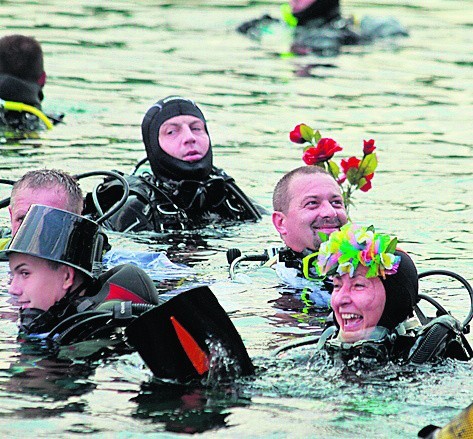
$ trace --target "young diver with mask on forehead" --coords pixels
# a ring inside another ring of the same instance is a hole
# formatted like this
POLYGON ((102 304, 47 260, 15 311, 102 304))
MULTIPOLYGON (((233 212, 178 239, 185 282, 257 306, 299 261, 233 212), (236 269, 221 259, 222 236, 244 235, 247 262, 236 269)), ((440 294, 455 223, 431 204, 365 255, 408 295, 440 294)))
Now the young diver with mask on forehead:
MULTIPOLYGON (((125 205, 114 215, 105 222, 104 226, 116 231, 126 232, 153 231, 161 232, 174 229, 191 229, 221 220, 236 221, 257 220, 261 219, 261 210, 242 192, 233 179, 222 170, 213 166, 213 153, 206 120, 201 110, 193 101, 181 97, 171 96, 156 102, 147 112, 142 123, 142 135, 148 157, 138 164, 132 175, 125 176, 130 186, 130 195, 125 205), (148 160, 152 172, 145 172, 138 173, 142 164, 148 160)), ((121 194, 117 181, 105 181, 96 191, 99 203, 106 209, 113 205, 121 194)))
POLYGON ((114 334, 115 328, 133 317, 133 306, 154 305, 159 303, 158 293, 152 281, 142 269, 132 265, 123 265, 115 267, 102 274, 96 274, 96 265, 101 258, 104 238, 97 223, 76 214, 52 207, 35 204, 31 206, 11 242, 1 255, 7 257, 10 265, 11 277, 9 292, 12 296, 11 302, 19 307, 20 321, 20 329, 23 334, 46 336, 53 333, 58 337, 77 338, 81 341, 86 338, 114 334))

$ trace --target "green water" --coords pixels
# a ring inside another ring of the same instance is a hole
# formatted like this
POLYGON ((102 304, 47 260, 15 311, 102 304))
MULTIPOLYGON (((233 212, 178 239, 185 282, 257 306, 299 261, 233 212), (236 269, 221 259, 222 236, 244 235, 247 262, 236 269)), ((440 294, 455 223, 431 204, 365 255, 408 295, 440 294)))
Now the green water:
MULTIPOLYGON (((302 121, 335 138, 345 148, 341 156, 360 155, 363 139, 376 138, 379 166, 370 193, 357 195, 351 214, 355 221, 372 223, 398 237, 403 248, 411 253, 421 271, 434 268, 452 269, 472 281, 473 214, 472 44, 472 0, 430 1, 343 2, 345 14, 395 16, 410 30, 410 38, 359 47, 346 47, 338 58, 286 57, 291 39, 278 29, 260 42, 251 41, 233 31, 239 23, 267 12, 277 15, 278 1, 185 0, 164 2, 146 1, 0 1, 1 34, 22 33, 36 36, 43 45, 48 80, 43 109, 66 112, 65 123, 35 139, 0 144, 1 177, 16 179, 27 170, 46 166, 62 168, 72 173, 100 169, 130 170, 145 155, 139 128, 146 109, 159 98, 175 93, 196 99, 206 115, 214 149, 215 164, 225 169, 249 195, 270 209, 272 190, 280 175, 301 164, 301 149, 288 141, 289 130, 302 121)), ((444 423, 471 402, 473 392, 471 366, 455 363, 413 371, 382 370, 359 376, 347 374, 340 368, 317 363, 295 367, 268 359, 269 351, 294 336, 310 333, 308 322, 279 307, 280 291, 257 279, 251 284, 229 284, 225 250, 233 246, 252 253, 281 243, 267 215, 262 222, 180 236, 159 237, 110 235, 114 247, 150 251, 167 250, 170 258, 194 266, 198 278, 219 283, 215 289, 223 306, 229 311, 257 366, 266 368, 253 381, 225 390, 170 389, 148 385, 151 377, 136 354, 86 368, 38 361, 42 353, 26 352, 16 338, 16 313, 6 301, 7 269, 2 263, 0 307, 4 322, 0 327, 0 431, 12 437, 61 437, 87 434, 100 437, 125 437, 205 431, 207 436, 254 437, 346 437, 397 438, 414 437, 426 423, 444 423)), ((426 287, 461 319, 468 313, 467 294, 453 283, 431 281, 426 287)), ((8 224, 7 210, 0 211, 0 225, 8 224)), ((0 197, 8 196, 8 187, 0 186, 0 197)), ((92 181, 83 184, 90 190, 92 181)))

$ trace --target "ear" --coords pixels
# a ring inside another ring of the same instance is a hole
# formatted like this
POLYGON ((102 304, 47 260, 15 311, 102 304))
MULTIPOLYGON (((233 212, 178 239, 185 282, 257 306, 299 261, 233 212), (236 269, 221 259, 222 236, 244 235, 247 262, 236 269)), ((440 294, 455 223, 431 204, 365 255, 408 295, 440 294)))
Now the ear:
POLYGON ((10 222, 12 222, 12 209, 10 204, 8 207, 8 209, 10 217, 10 222))
POLYGON ((285 227, 286 217, 284 213, 278 211, 274 211, 272 215, 272 221, 274 226, 281 236, 283 236, 287 234, 286 225, 285 227))
POLYGON ((67 290, 68 289, 73 286, 75 278, 75 269, 66 265, 65 265, 61 268, 63 268, 64 277, 62 278, 64 279, 63 284, 63 288, 67 290))

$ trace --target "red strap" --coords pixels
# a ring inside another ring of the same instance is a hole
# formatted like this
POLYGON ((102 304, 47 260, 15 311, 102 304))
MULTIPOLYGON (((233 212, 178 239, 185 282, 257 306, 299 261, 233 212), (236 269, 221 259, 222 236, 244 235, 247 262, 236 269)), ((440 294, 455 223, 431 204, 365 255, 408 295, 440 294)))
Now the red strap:
POLYGON ((201 349, 197 343, 187 330, 171 315, 170 319, 176 332, 178 338, 184 350, 197 372, 201 375, 209 370, 209 359, 205 352, 201 349))
POLYGON ((115 300, 130 301, 134 303, 139 303, 143 304, 148 302, 144 300, 144 299, 125 288, 116 284, 110 283, 109 293, 105 299, 105 301, 110 300, 115 300))

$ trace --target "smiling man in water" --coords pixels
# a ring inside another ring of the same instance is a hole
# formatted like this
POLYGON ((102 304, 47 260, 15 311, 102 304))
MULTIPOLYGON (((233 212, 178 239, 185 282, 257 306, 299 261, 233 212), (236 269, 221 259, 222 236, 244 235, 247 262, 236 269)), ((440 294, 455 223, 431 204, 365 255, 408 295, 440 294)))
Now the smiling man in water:
POLYGON ((273 195, 273 209, 272 220, 276 229, 287 246, 295 252, 301 253, 307 250, 311 252, 318 250, 321 242, 319 231, 328 235, 334 231, 339 230, 341 226, 347 223, 347 216, 340 187, 333 177, 324 170, 316 166, 302 166, 291 171, 282 177, 276 186, 273 195))

